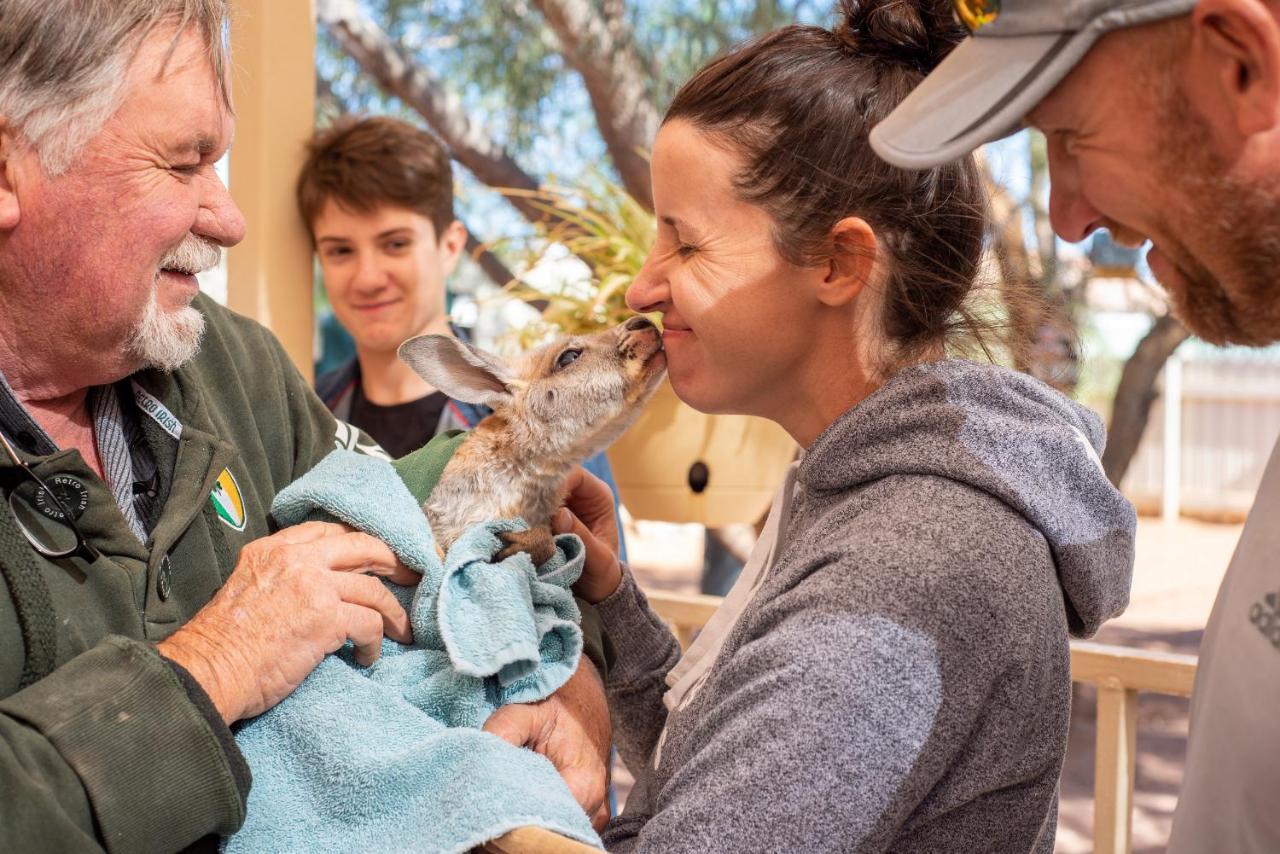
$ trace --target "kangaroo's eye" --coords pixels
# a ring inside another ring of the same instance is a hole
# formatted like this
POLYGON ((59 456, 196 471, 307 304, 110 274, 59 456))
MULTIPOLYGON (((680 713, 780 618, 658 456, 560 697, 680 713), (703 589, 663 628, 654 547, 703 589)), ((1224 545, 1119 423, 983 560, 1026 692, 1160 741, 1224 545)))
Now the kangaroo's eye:
POLYGON ((582 349, 567 349, 560 354, 556 361, 556 366, 557 370, 566 368, 580 357, 582 353, 582 349))

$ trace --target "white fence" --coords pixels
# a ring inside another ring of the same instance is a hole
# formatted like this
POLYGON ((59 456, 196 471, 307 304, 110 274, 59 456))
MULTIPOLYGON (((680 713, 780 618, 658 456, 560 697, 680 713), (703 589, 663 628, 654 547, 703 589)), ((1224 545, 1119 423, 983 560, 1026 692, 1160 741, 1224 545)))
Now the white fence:
POLYGON ((1175 356, 1166 367, 1161 384, 1161 395, 1153 407, 1147 431, 1124 481, 1122 490, 1142 510, 1176 517, 1180 511, 1218 517, 1241 517, 1248 511, 1273 447, 1280 436, 1280 362, 1272 356, 1231 351, 1207 359, 1175 356))

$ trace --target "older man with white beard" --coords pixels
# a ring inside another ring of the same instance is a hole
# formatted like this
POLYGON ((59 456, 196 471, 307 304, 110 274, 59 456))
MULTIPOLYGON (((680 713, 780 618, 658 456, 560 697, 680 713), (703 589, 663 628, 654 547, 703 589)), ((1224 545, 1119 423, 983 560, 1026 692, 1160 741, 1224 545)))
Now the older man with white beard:
MULTIPOLYGON (((310 523, 276 533, 267 513, 274 494, 351 435, 313 395, 269 332, 199 296, 195 276, 244 235, 244 221, 213 169, 230 144, 234 124, 225 77, 227 0, 4 0, 0 6, 0 579, 0 850, 175 850, 238 828, 251 778, 227 726, 270 708, 293 690, 325 654, 352 640, 362 663, 376 659, 383 636, 410 640, 408 617, 376 576, 415 579, 378 540, 333 524, 310 523)), ((503 736, 541 749, 555 762, 590 813, 603 805, 609 730, 599 676, 588 662, 554 697, 506 721, 503 736)))
MULTIPOLYGON (((1151 240, 1148 262, 1170 296, 1176 316, 1208 342, 1262 346, 1280 341, 1280 3, 1243 0, 954 0, 954 10, 973 32, 871 136, 883 158, 911 169, 935 165, 1028 124, 1044 132, 1048 142, 1053 227, 1066 240, 1080 241, 1102 227, 1132 246, 1151 240)), ((1280 445, 1274 452, 1205 631, 1193 697, 1186 773, 1169 847, 1170 852, 1280 852, 1280 602, 1280 445)))

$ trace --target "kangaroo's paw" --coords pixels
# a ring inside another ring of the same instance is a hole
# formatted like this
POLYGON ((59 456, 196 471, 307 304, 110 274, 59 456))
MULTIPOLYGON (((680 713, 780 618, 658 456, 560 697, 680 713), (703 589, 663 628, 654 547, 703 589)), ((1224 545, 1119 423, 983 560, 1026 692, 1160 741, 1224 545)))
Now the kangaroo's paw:
POLYGON ((555 544, 550 528, 543 526, 522 531, 499 531, 498 536, 506 545, 493 557, 493 562, 497 563, 514 554, 524 552, 530 555, 535 567, 540 566, 550 559, 555 554, 555 544))

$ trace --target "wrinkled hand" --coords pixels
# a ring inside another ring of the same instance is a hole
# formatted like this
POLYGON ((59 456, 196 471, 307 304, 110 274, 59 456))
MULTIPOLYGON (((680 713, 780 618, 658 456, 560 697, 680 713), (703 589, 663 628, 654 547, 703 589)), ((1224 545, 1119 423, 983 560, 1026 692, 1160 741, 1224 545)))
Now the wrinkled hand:
POLYGON ((601 830, 609 820, 607 793, 611 742, 611 729, 602 683, 594 666, 584 655, 577 671, 561 689, 543 701, 529 704, 512 704, 501 707, 490 716, 483 729, 514 745, 531 749, 549 759, 555 766, 597 830, 601 830))
POLYGON ((552 527, 556 534, 575 533, 583 540, 586 551, 582 576, 573 588, 576 594, 590 603, 598 603, 613 593, 621 581, 621 567, 618 559, 619 539, 613 493, 605 482, 579 466, 569 476, 562 488, 566 495, 565 506, 552 517, 552 527))
POLYGON ((388 546, 371 536, 335 523, 307 522, 250 543, 242 549, 235 570, 210 602, 179 630, 157 646, 161 654, 183 666, 198 681, 227 723, 261 714, 287 696, 327 655, 352 639, 358 662, 367 665, 378 659, 383 635, 402 642, 412 641, 409 617, 378 576, 402 583, 416 581, 417 574, 402 565, 388 546))

